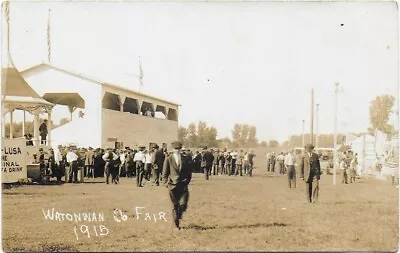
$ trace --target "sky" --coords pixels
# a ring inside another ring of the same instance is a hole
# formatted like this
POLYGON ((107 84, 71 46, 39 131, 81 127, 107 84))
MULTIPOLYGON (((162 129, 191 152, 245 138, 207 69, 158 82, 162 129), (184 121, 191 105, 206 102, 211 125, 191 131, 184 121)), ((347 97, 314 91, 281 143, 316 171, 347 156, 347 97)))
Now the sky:
MULTIPOLYGON (((14 2, 10 3, 10 50, 14 62, 19 71, 47 61, 47 42, 46 31, 49 9, 51 9, 51 63, 56 66, 107 82, 138 90, 139 56, 144 74, 142 92, 182 104, 179 111, 179 124, 184 126, 201 120, 217 128, 219 137, 231 136, 234 123, 256 125, 258 140, 286 140, 290 135, 302 133, 302 120, 305 120, 306 132, 310 131, 311 107, 311 89, 314 88, 315 104, 319 104, 318 128, 320 133, 332 133, 334 129, 334 86, 337 81, 340 87, 338 98, 338 132, 365 132, 369 126, 369 104, 377 95, 392 94, 398 102, 399 63, 397 6, 394 2, 180 2, 14 2)), ((53 112, 53 120, 57 121, 68 114, 66 108, 53 112)))

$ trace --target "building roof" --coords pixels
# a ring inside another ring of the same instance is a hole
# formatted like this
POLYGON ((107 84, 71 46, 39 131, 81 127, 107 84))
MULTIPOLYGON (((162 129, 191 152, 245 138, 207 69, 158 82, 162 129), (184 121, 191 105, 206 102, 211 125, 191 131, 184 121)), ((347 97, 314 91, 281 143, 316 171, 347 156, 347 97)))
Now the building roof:
POLYGON ((179 106, 181 105, 171 101, 170 101, 156 97, 140 92, 136 91, 132 89, 125 88, 118 85, 107 82, 100 81, 90 77, 67 70, 63 69, 47 63, 43 63, 36 65, 29 68, 21 72, 22 75, 28 75, 33 71, 38 68, 45 67, 51 68, 58 71, 62 72, 75 77, 87 80, 93 82, 97 83, 105 87, 115 88, 116 89, 127 92, 132 93, 149 98, 158 100, 162 102, 168 103, 174 105, 179 106))

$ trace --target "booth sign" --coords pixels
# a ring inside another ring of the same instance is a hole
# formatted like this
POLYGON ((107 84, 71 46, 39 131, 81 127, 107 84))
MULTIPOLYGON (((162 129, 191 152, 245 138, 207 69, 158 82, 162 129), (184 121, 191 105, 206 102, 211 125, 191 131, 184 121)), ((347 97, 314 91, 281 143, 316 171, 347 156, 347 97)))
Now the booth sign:
POLYGON ((24 138, 18 139, 10 139, 2 138, 2 161, 1 165, 2 175, 2 183, 13 183, 23 179, 27 179, 27 174, 26 157, 27 153, 26 148, 26 141, 24 138))

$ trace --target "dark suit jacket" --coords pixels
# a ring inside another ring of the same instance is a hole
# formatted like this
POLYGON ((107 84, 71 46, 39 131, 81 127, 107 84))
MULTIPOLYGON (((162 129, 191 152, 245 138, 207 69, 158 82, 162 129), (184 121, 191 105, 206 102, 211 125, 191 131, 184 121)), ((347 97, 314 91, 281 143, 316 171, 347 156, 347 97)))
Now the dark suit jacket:
POLYGON ((164 152, 160 149, 156 151, 154 155, 154 162, 152 163, 157 164, 157 165, 159 169, 162 169, 165 158, 164 152))
POLYGON ((44 123, 42 123, 39 128, 40 135, 46 135, 48 134, 47 125, 44 123))
POLYGON ((214 155, 209 151, 205 151, 203 155, 202 156, 202 161, 205 161, 206 163, 206 167, 212 167, 212 166, 214 159, 214 155))
POLYGON ((173 154, 168 155, 164 162, 162 176, 164 184, 168 184, 168 188, 171 190, 177 186, 182 184, 187 185, 190 183, 192 175, 192 158, 189 156, 181 153, 181 163, 179 167, 174 158, 173 154))
POLYGON ((311 159, 308 153, 305 154, 304 154, 301 160, 300 165, 301 177, 302 177, 307 181, 313 178, 310 178, 310 172, 312 169, 315 173, 315 175, 314 175, 319 181, 320 177, 320 173, 321 174, 319 157, 316 153, 312 153, 311 159))

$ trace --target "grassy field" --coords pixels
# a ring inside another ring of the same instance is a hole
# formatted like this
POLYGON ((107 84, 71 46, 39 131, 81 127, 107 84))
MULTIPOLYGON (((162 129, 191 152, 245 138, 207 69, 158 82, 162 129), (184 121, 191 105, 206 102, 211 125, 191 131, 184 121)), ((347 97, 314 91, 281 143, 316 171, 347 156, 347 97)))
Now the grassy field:
POLYGON ((321 181, 320 202, 316 204, 307 204, 304 190, 304 183, 298 179, 298 188, 294 191, 287 190, 287 177, 268 174, 260 165, 252 178, 242 177, 215 176, 206 182, 200 174, 195 174, 190 187, 189 207, 182 220, 183 231, 172 231, 171 210, 166 187, 154 187, 149 184, 142 188, 136 188, 134 180, 123 178, 120 185, 107 185, 98 179, 92 180, 84 184, 67 184, 55 186, 25 186, 9 189, 3 189, 2 197, 3 250, 8 251, 119 251, 212 250, 222 251, 241 250, 271 251, 316 250, 348 250, 395 251, 398 247, 398 190, 388 182, 371 179, 360 179, 356 184, 332 186, 332 176, 323 175, 321 181), (46 220, 42 210, 52 209, 65 213, 89 212, 104 213, 104 222, 79 222, 46 220), (127 221, 116 222, 113 217, 114 208, 122 209, 127 215, 127 221), (82 224, 90 226, 90 238, 78 231, 82 224), (108 228, 108 234, 95 236, 94 224, 99 235, 100 224, 108 228), (167 221, 160 220, 154 221, 153 212, 158 217, 158 212, 165 212, 167 221), (141 214, 137 217, 135 207, 146 207, 140 210, 141 214), (151 213, 151 220, 145 220, 145 211, 151 213), (74 226, 78 229, 75 235, 74 226))

